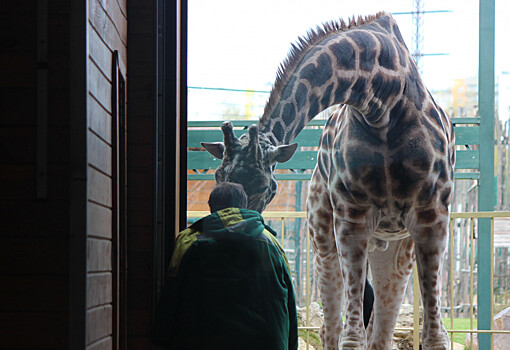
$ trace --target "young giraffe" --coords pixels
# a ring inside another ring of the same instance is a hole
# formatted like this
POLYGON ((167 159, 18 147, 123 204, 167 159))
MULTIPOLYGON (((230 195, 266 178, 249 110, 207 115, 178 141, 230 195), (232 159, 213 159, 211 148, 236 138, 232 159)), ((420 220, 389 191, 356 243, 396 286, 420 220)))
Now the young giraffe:
POLYGON ((252 124, 247 135, 236 139, 230 122, 223 123, 224 143, 203 143, 207 151, 223 160, 215 175, 217 182, 230 181, 242 184, 248 195, 250 208, 261 212, 275 195, 276 183, 273 173, 277 162, 285 162, 294 154, 297 144, 290 144, 307 123, 326 107, 343 104, 328 120, 321 137, 318 161, 311 180, 307 204, 308 217, 317 266, 318 283, 324 308, 324 323, 321 332, 324 349, 391 349, 392 336, 405 289, 416 255, 424 310, 422 345, 424 349, 448 349, 448 337, 440 318, 439 276, 447 238, 449 207, 453 186, 453 169, 455 160, 453 127, 449 117, 436 103, 422 82, 413 60, 391 15, 380 13, 375 16, 344 22, 327 24, 300 40, 280 69, 276 82, 258 126, 252 124), (362 298, 367 270, 367 258, 371 267, 375 294, 375 304, 370 326, 366 333, 362 320, 362 298), (346 321, 343 325, 341 315, 342 298, 346 298, 346 321))

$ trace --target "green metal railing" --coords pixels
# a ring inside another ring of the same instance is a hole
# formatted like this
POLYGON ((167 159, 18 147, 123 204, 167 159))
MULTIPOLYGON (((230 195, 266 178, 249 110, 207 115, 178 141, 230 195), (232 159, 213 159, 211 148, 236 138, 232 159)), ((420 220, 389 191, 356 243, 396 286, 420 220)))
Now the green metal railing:
MULTIPOLYGON (((221 159, 216 158, 201 148, 200 142, 215 142, 222 141, 223 137, 220 127, 223 121, 188 121, 188 151, 187 168, 194 172, 188 175, 188 180, 214 180, 213 170, 221 164, 221 159)), ((323 127, 327 121, 323 119, 314 119, 301 132, 294 141, 298 143, 299 147, 292 159, 285 163, 278 164, 277 169, 284 169, 285 173, 277 173, 275 176, 277 180, 310 180, 311 172, 315 167, 317 160, 317 151, 323 127)), ((458 148, 476 148, 480 143, 480 118, 453 118, 458 148)), ((457 149, 456 154, 456 171, 454 175, 455 179, 480 179, 480 151, 476 149, 457 149)), ((258 122, 254 120, 238 120, 232 122, 235 128, 234 132, 238 138, 247 131, 247 126, 258 122)))

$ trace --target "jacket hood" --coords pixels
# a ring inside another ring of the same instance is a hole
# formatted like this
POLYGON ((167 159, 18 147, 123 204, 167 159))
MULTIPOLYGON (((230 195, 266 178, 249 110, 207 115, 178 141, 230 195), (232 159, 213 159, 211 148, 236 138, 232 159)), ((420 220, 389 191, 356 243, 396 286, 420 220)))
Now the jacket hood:
MULTIPOLYGON (((211 214, 194 223, 190 228, 201 232, 206 235, 213 235, 217 233, 225 232, 225 227, 231 232, 238 232, 255 237, 261 234, 264 229, 267 228, 262 217, 258 212, 249 209, 227 208, 211 214)), ((270 230, 274 235, 275 231, 270 230)))

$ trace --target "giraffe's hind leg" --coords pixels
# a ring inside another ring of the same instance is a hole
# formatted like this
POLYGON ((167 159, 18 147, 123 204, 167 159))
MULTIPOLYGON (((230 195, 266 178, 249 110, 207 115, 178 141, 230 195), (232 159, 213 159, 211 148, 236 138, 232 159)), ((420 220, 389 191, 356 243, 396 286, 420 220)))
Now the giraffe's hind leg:
POLYGON ((315 256, 316 276, 323 306, 324 318, 324 323, 321 329, 321 338, 324 349, 338 349, 338 344, 339 338, 342 328, 341 310, 343 291, 343 280, 340 268, 339 259, 334 234, 332 209, 327 189, 323 183, 312 181, 309 188, 309 193, 307 203, 309 229, 315 256))
POLYGON ((389 242, 387 249, 383 251, 377 250, 369 253, 369 259, 372 275, 372 281, 375 292, 375 302, 371 325, 369 332, 369 349, 386 350, 392 350, 392 341, 395 325, 400 309, 408 279, 414 263, 413 246, 413 242, 411 236, 402 240, 389 242))

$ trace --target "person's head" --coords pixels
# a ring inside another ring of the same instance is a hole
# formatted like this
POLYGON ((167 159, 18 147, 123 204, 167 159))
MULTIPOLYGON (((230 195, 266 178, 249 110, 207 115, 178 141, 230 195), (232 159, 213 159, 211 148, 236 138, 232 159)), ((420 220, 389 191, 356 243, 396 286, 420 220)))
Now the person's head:
POLYGON ((231 207, 242 208, 246 208, 247 204, 247 196, 241 184, 227 182, 223 182, 216 185, 210 194, 208 203, 210 208, 211 213, 227 208, 231 207))

